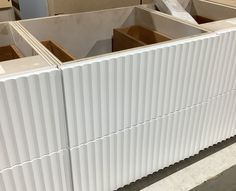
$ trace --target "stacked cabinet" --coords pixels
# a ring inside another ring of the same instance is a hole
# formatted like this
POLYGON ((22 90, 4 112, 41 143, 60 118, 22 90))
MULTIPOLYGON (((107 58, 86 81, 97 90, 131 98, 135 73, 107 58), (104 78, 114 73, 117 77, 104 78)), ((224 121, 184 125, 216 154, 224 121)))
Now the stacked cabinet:
POLYGON ((51 65, 34 45, 29 41, 27 36, 23 34, 12 25, 8 23, 0 23, 0 29, 1 33, 0 36, 0 61, 0 137, 0 191, 21 191, 44 190, 69 190, 71 181, 69 167, 69 161, 67 147, 67 141, 62 86, 60 82, 60 72, 56 69, 56 65, 51 65))
POLYGON ((0 62, 2 68, 0 76, 0 131, 1 135, 0 150, 0 189, 4 191, 13 190, 57 190, 70 191, 74 190, 91 191, 115 190, 150 174, 196 154, 210 146, 236 135, 236 64, 236 43, 236 29, 232 28, 213 31, 205 27, 184 22, 154 10, 151 5, 111 9, 7 23, 2 23, 2 30, 9 32, 2 34, 0 46, 13 50, 10 54, 13 58, 0 62))

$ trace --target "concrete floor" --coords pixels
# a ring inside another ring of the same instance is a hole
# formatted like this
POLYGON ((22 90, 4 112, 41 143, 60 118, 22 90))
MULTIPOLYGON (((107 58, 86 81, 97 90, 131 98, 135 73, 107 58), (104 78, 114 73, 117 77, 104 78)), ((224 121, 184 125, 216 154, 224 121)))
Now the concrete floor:
POLYGON ((140 191, 138 190, 147 191, 179 191, 190 191, 188 190, 198 191, 215 190, 216 187, 221 191, 236 191, 236 137, 227 140, 201 152, 197 155, 164 169, 157 172, 122 188, 117 191, 140 191))
POLYGON ((236 165, 223 172, 217 176, 196 187, 190 191, 236 191, 236 165))

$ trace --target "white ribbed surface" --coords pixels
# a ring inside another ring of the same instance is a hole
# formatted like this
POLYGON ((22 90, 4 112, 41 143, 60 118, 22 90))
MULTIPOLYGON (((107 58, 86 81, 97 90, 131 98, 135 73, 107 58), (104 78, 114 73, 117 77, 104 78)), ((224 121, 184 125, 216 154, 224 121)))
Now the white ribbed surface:
POLYGON ((0 170, 43 156, 52 152, 56 152, 67 147, 65 124, 65 118, 60 70, 52 69, 14 77, 7 79, 0 79, 0 170))
POLYGON ((170 165, 196 154, 201 150, 210 146, 218 142, 226 139, 236 134, 236 91, 232 91, 214 98, 208 102, 173 113, 156 119, 108 136, 78 147, 71 149, 72 168, 74 185, 74 190, 89 191, 102 191, 113 190, 123 186, 170 165))
POLYGON ((71 178, 69 170, 69 166, 68 151, 59 151, 61 152, 51 154, 51 155, 29 162, 19 165, 12 167, 14 168, 6 169, 0 172, 0 190, 3 191, 72 191, 71 184, 71 178))
POLYGON ((165 46, 159 46, 147 48, 140 53, 135 53, 135 51, 131 51, 125 55, 110 57, 96 61, 86 61, 86 64, 80 63, 62 67, 63 73, 67 116, 71 148, 102 137, 150 120, 203 102, 230 90, 235 89, 235 51, 235 42, 236 32, 227 32, 227 34, 222 33, 220 36, 207 35, 194 39, 178 41, 165 46))
POLYGON ((67 148, 68 140, 70 144, 74 190, 90 191, 101 190, 113 190, 161 169, 195 154, 201 150, 236 134, 236 47, 236 32, 221 32, 217 35, 212 34, 180 41, 159 46, 151 46, 143 49, 143 52, 132 50, 126 53, 100 58, 96 61, 88 61, 62 67, 66 108, 64 104, 60 70, 51 70, 24 75, 8 79, 0 79, 0 190, 6 191, 55 190, 63 191, 72 190, 70 183, 70 161, 66 151, 56 152, 67 148), (66 110, 69 134, 69 141, 65 127, 65 110, 66 110))
POLYGON ((218 33, 220 36, 221 43, 219 46, 221 51, 217 52, 217 57, 218 63, 220 66, 220 68, 217 75, 219 76, 216 82, 215 83, 215 89, 219 92, 224 92, 231 89, 236 89, 236 28, 232 29, 228 29, 226 33, 223 29, 223 31, 218 33), (222 78, 219 77, 224 77, 222 78))

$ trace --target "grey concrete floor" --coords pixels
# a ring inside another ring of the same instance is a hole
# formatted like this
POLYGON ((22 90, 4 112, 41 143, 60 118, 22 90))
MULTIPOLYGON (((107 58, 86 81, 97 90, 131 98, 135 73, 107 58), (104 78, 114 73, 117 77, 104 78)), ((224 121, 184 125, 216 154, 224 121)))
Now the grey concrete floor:
POLYGON ((236 165, 227 170, 215 177, 198 186, 191 190, 192 191, 236 191, 236 165))
MULTIPOLYGON (((227 147, 236 143, 236 136, 232 138, 220 143, 200 152, 199 154, 182 161, 164 169, 154 173, 144 178, 124 187, 117 190, 118 191, 137 191, 142 190, 157 182, 162 180, 175 173, 205 158, 218 152, 227 147)), ((204 191, 208 190, 211 191, 215 191, 214 189, 210 189, 210 187, 214 188, 216 187, 220 189, 218 190, 220 191, 236 191, 236 166, 235 166, 218 175, 218 176, 204 183, 193 189, 193 191, 204 191), (222 184, 222 187, 218 186, 222 184)))

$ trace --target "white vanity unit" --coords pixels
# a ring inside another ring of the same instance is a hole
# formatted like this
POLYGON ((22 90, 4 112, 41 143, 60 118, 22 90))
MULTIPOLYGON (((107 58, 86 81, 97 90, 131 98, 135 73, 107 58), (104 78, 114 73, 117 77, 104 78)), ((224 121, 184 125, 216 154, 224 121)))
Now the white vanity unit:
MULTIPOLYGON (((0 78, 0 125, 1 140, 0 159, 0 190, 15 190, 20 191, 31 190, 70 191, 74 190, 91 191, 115 190, 166 167, 192 156, 213 145, 236 135, 236 28, 228 28, 217 30, 185 22, 155 10, 151 4, 143 6, 134 6, 27 20, 1 24, 2 28, 0 32, 2 45, 14 45, 22 53, 22 58, 15 59, 0 63, 5 72, 0 78)), ((223 18, 218 15, 218 20, 234 17, 234 8, 228 8, 233 11, 223 18)), ((194 4, 197 8, 204 0, 197 0, 194 4)), ((198 14, 207 4, 201 4, 198 14)))
POLYGON ((0 191, 7 191, 54 190, 68 190, 71 181, 69 167, 69 163, 67 147, 67 141, 62 86, 60 72, 56 69, 56 65, 49 63, 45 56, 41 55, 41 51, 25 38, 26 35, 17 30, 11 23, 0 23, 0 134, 1 138, 0 143, 0 191))

